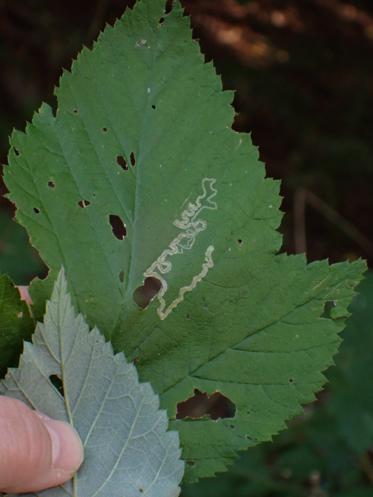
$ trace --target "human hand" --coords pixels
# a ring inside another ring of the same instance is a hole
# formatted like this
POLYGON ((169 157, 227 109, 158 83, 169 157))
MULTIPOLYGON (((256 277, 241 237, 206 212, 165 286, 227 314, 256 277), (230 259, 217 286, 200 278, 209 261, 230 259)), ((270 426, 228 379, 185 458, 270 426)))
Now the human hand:
MULTIPOLYGON (((0 492, 10 492, 14 493, 35 492, 48 488, 58 486, 71 479, 82 463, 83 459, 83 447, 78 435, 72 427, 66 423, 53 420, 31 409, 18 400, 0 396, 0 492)), ((27 287, 19 287, 21 298, 31 305, 31 301, 27 287)))
POLYGON ((33 492, 60 485, 71 479, 82 463, 83 459, 83 449, 82 444, 75 430, 67 423, 53 420, 27 407, 23 402, 0 395, 0 491, 10 493, 33 492))

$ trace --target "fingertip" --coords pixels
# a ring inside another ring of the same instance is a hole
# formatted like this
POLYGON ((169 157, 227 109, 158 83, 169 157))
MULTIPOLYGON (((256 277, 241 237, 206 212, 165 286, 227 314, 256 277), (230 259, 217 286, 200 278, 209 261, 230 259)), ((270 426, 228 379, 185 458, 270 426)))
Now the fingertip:
POLYGON ((17 286, 20 296, 21 300, 25 301, 28 305, 32 305, 32 301, 31 297, 29 293, 29 287, 27 286, 19 286, 21 285, 17 286))
POLYGON ((42 421, 50 436, 52 445, 52 468, 64 471, 64 472, 74 474, 80 467, 84 458, 84 451, 82 443, 78 434, 74 428, 69 424, 64 422, 51 419, 44 415, 40 415, 40 413, 36 413, 42 421))
POLYGON ((65 422, 54 420, 33 410, 18 400, 0 396, 0 429, 1 433, 0 446, 0 490, 4 492, 20 493, 27 492, 34 492, 61 485, 72 478, 82 463, 84 457, 82 444, 78 435, 74 428, 65 422))

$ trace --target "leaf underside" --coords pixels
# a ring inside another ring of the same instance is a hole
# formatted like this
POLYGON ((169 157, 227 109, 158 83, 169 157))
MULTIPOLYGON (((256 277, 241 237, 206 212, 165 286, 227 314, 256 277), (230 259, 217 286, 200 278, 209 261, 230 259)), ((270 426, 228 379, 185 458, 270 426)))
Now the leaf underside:
POLYGON ((81 315, 75 315, 67 290, 65 274, 61 271, 54 287, 51 300, 47 305, 44 323, 37 326, 32 344, 26 343, 18 369, 10 369, 6 377, 0 384, 0 393, 20 400, 53 418, 70 423, 76 428, 83 442, 86 461, 72 481, 63 486, 40 493, 46 497, 123 497, 124 493, 128 497, 177 497, 183 472, 183 464, 180 459, 179 439, 176 432, 166 432, 168 423, 166 412, 159 410, 159 399, 149 384, 140 384, 133 364, 128 363, 122 353, 114 355, 112 349, 96 328, 91 331, 81 315), (54 376, 60 377, 63 393, 63 397, 50 379, 54 376))
POLYGON ((74 303, 92 325, 97 325, 118 351, 125 350, 130 359, 136 359, 142 381, 151 381, 181 438, 184 458, 188 461, 186 476, 189 481, 224 470, 238 451, 268 439, 285 427, 285 421, 301 411, 301 404, 311 401, 325 381, 322 371, 332 364, 354 289, 365 267, 361 261, 330 266, 324 262, 307 265, 304 256, 276 255, 282 243, 277 229, 281 220, 279 183, 267 178, 249 135, 233 132, 232 92, 225 92, 211 64, 205 64, 197 43, 192 40, 189 22, 177 1, 169 14, 164 12, 165 0, 142 0, 112 27, 107 27, 92 51, 84 48, 69 73, 65 72, 56 91, 58 109, 55 117, 50 107, 44 104, 24 133, 14 132, 5 177, 11 200, 17 205, 17 220, 25 226, 50 271, 49 279, 32 285, 35 305, 41 309, 61 264, 66 268, 74 303), (192 396, 195 389, 211 394, 217 390, 236 405, 235 417, 227 419, 176 419, 177 404, 192 396), (158 283, 162 289, 146 308, 137 304, 134 297, 144 282, 158 283), (324 313, 325 303, 332 305, 332 312, 324 313))

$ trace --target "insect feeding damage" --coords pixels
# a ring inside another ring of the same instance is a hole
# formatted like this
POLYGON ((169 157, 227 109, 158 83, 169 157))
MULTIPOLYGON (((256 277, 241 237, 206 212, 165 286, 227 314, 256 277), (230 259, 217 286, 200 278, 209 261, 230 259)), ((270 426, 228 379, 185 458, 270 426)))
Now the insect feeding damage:
POLYGON ((196 198, 195 202, 189 202, 186 208, 181 214, 180 219, 176 219, 173 223, 176 227, 182 230, 177 237, 172 240, 169 245, 149 268, 144 273, 144 278, 158 278, 161 284, 161 288, 156 297, 159 302, 157 313, 162 321, 183 301, 186 293, 191 292, 203 279, 214 265, 212 256, 214 251, 214 246, 211 245, 206 248, 204 261, 200 272, 194 276, 190 284, 181 288, 180 289, 176 298, 167 306, 165 298, 168 289, 168 285, 164 276, 172 271, 172 263, 169 259, 174 256, 183 253, 192 249, 199 234, 207 229, 207 221, 199 217, 202 211, 206 209, 211 210, 217 210, 218 206, 214 199, 219 191, 215 188, 216 178, 204 178, 202 181, 202 193, 196 198))

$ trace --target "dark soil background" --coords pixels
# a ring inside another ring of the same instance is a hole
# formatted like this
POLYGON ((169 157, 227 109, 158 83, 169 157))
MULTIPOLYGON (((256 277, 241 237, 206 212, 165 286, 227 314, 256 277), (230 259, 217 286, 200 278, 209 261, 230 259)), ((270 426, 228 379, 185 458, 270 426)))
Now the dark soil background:
MULTIPOLYGON (((235 89, 236 129, 252 132, 254 143, 258 146, 269 175, 283 180, 283 209, 286 214, 282 228, 285 237, 284 250, 292 253, 306 251, 310 260, 328 258, 333 261, 363 257, 373 264, 373 140, 373 1, 307 0, 184 0, 183 4, 192 17, 193 26, 207 59, 213 58, 226 88, 235 89)), ((63 67, 68 69, 83 44, 90 44, 107 22, 112 23, 134 0, 67 0, 63 1, 37 0, 0 0, 0 103, 0 163, 6 163, 8 137, 12 127, 23 128, 42 101, 53 101, 53 88, 59 79, 63 67)), ((12 208, 2 199, 0 207, 10 213, 12 208)))

